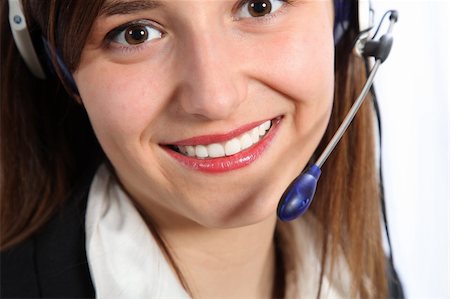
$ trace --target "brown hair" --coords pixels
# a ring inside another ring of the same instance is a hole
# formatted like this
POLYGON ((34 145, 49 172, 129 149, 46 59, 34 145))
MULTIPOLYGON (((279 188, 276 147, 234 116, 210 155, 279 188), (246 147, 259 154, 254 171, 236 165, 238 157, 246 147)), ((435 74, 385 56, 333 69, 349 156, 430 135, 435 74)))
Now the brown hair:
MULTIPOLYGON (((44 81, 36 78, 28 71, 15 46, 8 22, 8 1, 2 1, 0 5, 1 25, 1 94, 0 111, 1 169, 0 177, 1 207, 1 248, 5 248, 21 241, 42 226, 76 187, 76 182, 86 173, 87 169, 96 165, 103 155, 91 128, 85 110, 69 97, 59 79, 51 78, 44 81)), ((70 68, 74 69, 81 53, 81 48, 73 47, 70 41, 84 41, 96 16, 96 12, 102 4, 100 1, 23 1, 24 10, 27 17, 30 32, 33 37, 45 35, 56 48, 63 49, 64 60, 70 68)))
MULTIPOLYGON (((76 188, 78 182, 88 172, 93 170, 105 158, 93 132, 84 109, 69 96, 61 82, 55 78, 42 81, 33 77, 24 64, 14 44, 8 22, 8 9, 7 0, 0 3, 1 64, 0 161, 0 201, 1 215, 0 247, 4 249, 20 242, 36 232, 57 210, 76 188)), ((343 254, 352 274, 352 297, 373 298, 382 298, 386 296, 385 256, 382 247, 380 225, 380 198, 375 157, 373 118, 373 106, 367 100, 338 146, 324 166, 312 211, 323 226, 324 232, 322 244, 322 280, 326 263, 335 261, 336 257, 343 254)), ((32 36, 44 35, 56 49, 60 49, 64 61, 72 72, 76 69, 84 43, 92 25, 104 1, 77 1, 59 0, 37 1, 23 0, 23 4, 32 36)), ((355 8, 350 28, 336 47, 336 70, 334 107, 329 125, 317 152, 321 151, 334 133, 361 89, 366 77, 363 59, 352 53, 353 42, 358 32, 355 8)))

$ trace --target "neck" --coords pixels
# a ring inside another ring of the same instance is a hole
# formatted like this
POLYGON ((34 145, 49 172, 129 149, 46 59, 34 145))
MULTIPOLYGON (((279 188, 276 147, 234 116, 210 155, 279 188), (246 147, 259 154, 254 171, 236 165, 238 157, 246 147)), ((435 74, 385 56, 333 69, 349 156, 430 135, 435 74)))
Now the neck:
POLYGON ((163 237, 173 258, 194 298, 271 298, 273 294, 276 268, 276 257, 273 239, 276 220, 275 216, 256 224, 243 227, 227 229, 216 229, 206 228, 199 225, 184 226, 178 229, 171 227, 158 226, 158 231, 163 237))

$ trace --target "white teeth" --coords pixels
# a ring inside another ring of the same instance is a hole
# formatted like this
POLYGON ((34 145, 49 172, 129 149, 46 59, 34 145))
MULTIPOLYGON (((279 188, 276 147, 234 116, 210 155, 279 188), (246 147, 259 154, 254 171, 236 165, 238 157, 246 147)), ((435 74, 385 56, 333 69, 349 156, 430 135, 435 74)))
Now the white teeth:
POLYGON ((205 145, 198 145, 178 146, 179 152, 183 154, 191 157, 195 157, 203 159, 206 158, 216 158, 233 155, 241 151, 246 149, 259 142, 264 136, 271 127, 271 121, 267 121, 259 126, 254 128, 249 131, 244 133, 237 137, 225 142, 220 143, 216 143, 205 145))
POLYGON ((239 140, 241 145, 241 147, 243 150, 248 148, 253 145, 252 139, 248 133, 244 133, 240 138, 239 140))
POLYGON ((259 127, 255 127, 251 132, 251 136, 252 140, 253 143, 257 143, 259 140, 259 127))
POLYGON ((204 158, 208 157, 208 151, 206 147, 202 145, 199 145, 195 146, 195 152, 196 156, 200 158, 204 158))
POLYGON ((270 120, 265 122, 258 127, 262 128, 265 132, 266 131, 270 128, 271 124, 271 121, 270 120))
POLYGON ((218 157, 222 157, 225 155, 225 151, 222 145, 220 144, 214 143, 216 144, 211 144, 207 146, 208 154, 209 157, 214 158, 218 157))
POLYGON ((259 136, 264 136, 266 132, 270 127, 270 121, 266 121, 265 123, 261 124, 258 128, 259 132, 259 136))
POLYGON ((195 156, 195 150, 194 146, 186 146, 185 148, 188 156, 195 156))
POLYGON ((238 139, 234 138, 231 140, 226 142, 225 147, 225 154, 228 156, 238 153, 240 150, 241 152, 241 145, 238 139))

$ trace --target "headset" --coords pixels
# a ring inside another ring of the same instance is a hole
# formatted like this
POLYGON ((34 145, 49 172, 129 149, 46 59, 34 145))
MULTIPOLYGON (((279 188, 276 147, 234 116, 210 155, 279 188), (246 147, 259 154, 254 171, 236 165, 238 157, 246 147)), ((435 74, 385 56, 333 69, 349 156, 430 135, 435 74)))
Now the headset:
POLYGON ((46 38, 41 35, 41 39, 43 51, 43 56, 47 59, 45 66, 41 64, 28 29, 26 19, 24 14, 21 0, 8 0, 9 4, 9 20, 11 29, 16 46, 28 68, 34 76, 42 80, 47 79, 47 74, 54 75, 57 73, 53 66, 52 60, 56 62, 62 78, 70 90, 75 95, 79 95, 78 89, 71 73, 57 50, 52 47, 46 38))

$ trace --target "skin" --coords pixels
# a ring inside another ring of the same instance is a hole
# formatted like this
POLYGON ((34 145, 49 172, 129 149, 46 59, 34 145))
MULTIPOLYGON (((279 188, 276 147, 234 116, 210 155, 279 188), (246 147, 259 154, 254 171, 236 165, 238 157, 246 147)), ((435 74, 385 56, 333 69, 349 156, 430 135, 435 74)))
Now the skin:
POLYGON ((270 297, 273 288, 274 264, 273 234, 276 221, 275 211, 280 197, 287 186, 304 167, 318 144, 328 123, 332 107, 334 72, 333 15, 331 1, 297 1, 283 6, 267 18, 242 18, 235 1, 164 0, 161 7, 126 14, 102 15, 97 18, 82 53, 80 64, 74 75, 81 97, 99 141, 111 162, 122 185, 147 219, 152 219, 167 242, 196 298, 234 297, 259 298, 270 297), (257 161, 244 168, 224 173, 205 173, 187 168, 168 155, 159 145, 196 136, 225 133, 246 124, 279 116, 283 116, 280 128, 271 145, 257 161), (147 18, 158 23, 163 36, 135 47, 105 42, 105 36, 113 29, 128 22, 147 18))

